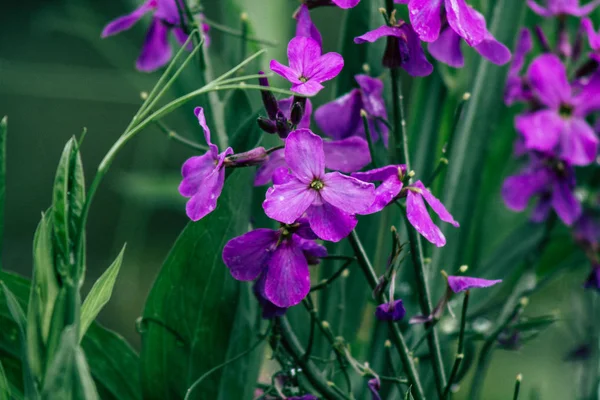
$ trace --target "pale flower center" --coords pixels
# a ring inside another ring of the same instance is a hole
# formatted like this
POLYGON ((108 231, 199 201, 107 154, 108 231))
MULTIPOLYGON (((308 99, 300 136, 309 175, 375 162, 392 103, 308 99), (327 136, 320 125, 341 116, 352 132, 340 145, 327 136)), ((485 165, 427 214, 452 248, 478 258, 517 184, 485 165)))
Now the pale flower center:
POLYGON ((324 187, 324 183, 320 180, 318 179, 314 179, 310 184, 310 188, 311 188, 318 191, 322 189, 324 187))

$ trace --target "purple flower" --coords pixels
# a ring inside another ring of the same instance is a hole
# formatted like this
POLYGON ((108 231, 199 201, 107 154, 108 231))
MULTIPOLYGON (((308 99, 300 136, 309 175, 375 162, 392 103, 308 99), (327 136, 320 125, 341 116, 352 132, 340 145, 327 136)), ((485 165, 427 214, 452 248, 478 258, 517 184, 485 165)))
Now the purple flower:
POLYGON ((535 98, 544 108, 518 116, 515 121, 517 130, 525 137, 525 146, 529 149, 558 155, 562 159, 573 165, 587 165, 595 160, 599 141, 591 126, 585 120, 586 116, 592 112, 600 109, 600 73, 595 73, 585 84, 571 86, 568 80, 566 69, 558 57, 553 54, 544 54, 535 59, 528 69, 527 76, 528 82, 535 98))
POLYGON ((590 13, 600 4, 600 0, 595 0, 583 6, 579 6, 579 0, 545 0, 545 8, 533 0, 527 0, 528 6, 537 14, 544 17, 562 16, 569 15, 580 17, 584 16, 590 13))
MULTIPOLYGON (((136 63, 136 68, 141 71, 150 72, 155 70, 167 64, 171 58, 172 54, 171 47, 168 40, 169 32, 173 31, 175 37, 180 44, 184 44, 188 36, 182 28, 178 27, 181 23, 180 15, 175 0, 147 0, 133 12, 127 15, 118 18, 106 25, 101 35, 103 39, 129 29, 143 17, 147 12, 152 12, 153 16, 141 53, 136 63)), ((208 25, 202 24, 206 42, 208 45, 208 38, 206 35, 209 29, 208 25)))
POLYGON ((573 235, 578 243, 587 248, 590 248, 595 254, 600 248, 600 218, 596 215, 589 211, 585 211, 575 223, 573 227, 573 235))
POLYGON ((360 112, 364 109, 367 113, 369 120, 369 128, 374 142, 381 136, 386 147, 388 140, 388 127, 382 122, 376 120, 377 116, 387 120, 387 113, 383 96, 383 83, 380 79, 372 78, 366 75, 356 75, 355 78, 361 88, 355 89, 339 98, 318 108, 315 114, 315 119, 318 126, 324 133, 336 139, 342 139, 354 136, 366 137, 363 123, 360 112))
POLYGON ((473 47, 478 45, 486 39, 487 31, 485 21, 480 15, 463 0, 395 0, 395 3, 408 4, 410 19, 412 25, 421 40, 428 42, 435 42, 438 38, 445 25, 448 25, 454 32, 465 40, 469 46, 473 47))
POLYGON ((381 389, 381 385, 380 381, 378 377, 374 377, 368 381, 368 388, 371 393, 372 397, 372 400, 381 400, 381 396, 379 394, 379 390, 381 389))
POLYGON ((318 42, 319 46, 322 46, 322 38, 320 33, 317 28, 312 21, 310 17, 310 13, 307 5, 302 5, 298 10, 295 15, 295 19, 297 20, 296 33, 295 37, 309 37, 313 39, 318 42))
POLYGON ((269 301, 264 293, 265 285, 265 275, 263 274, 258 279, 253 286, 253 292, 257 299, 262 310, 262 319, 271 319, 282 316, 286 313, 287 309, 286 307, 280 307, 269 301))
POLYGON ((529 87, 521 75, 521 72, 525 63, 525 58, 532 49, 533 45, 530 31, 526 28, 523 28, 520 33, 513 60, 510 66, 505 89, 504 98, 506 105, 510 105, 518 101, 527 101, 531 100, 532 95, 529 87))
POLYGON ((375 191, 376 197, 371 207, 362 214, 369 214, 380 211, 386 206, 399 197, 405 194, 407 199, 406 204, 407 217, 412 226, 429 241, 439 247, 445 246, 446 241, 444 236, 438 227, 434 224, 424 203, 424 199, 442 221, 450 223, 456 227, 460 227, 441 202, 419 181, 414 183, 403 189, 403 181, 406 171, 406 165, 392 165, 364 172, 353 173, 352 176, 367 182, 382 182, 375 191))
POLYGON ((338 172, 325 173, 325 157, 322 139, 307 129, 301 129, 290 133, 286 141, 285 153, 285 160, 292 173, 290 180, 283 184, 274 186, 268 190, 263 206, 266 214, 271 218, 284 223, 292 224, 305 213, 312 229, 320 239, 337 242, 349 234, 355 226, 357 222, 355 215, 368 209, 375 199, 374 186, 351 177, 343 175, 338 172))
POLYGON ((534 157, 524 171, 517 175, 508 177, 504 182, 502 189, 502 196, 508 208, 515 211, 522 211, 526 208, 530 198, 534 196, 539 196, 539 200, 531 219, 538 222, 545 220, 552 207, 560 218, 567 225, 573 224, 581 214, 581 206, 573 192, 575 188, 575 180, 573 168, 561 162, 554 162, 549 159, 534 157))
POLYGON ((479 278, 463 276, 448 276, 447 281, 449 288, 455 293, 457 293, 475 288, 482 288, 491 287, 503 281, 501 280, 490 280, 479 278))
POLYGON ((306 395, 299 396, 287 397, 288 400, 317 400, 319 399, 315 396, 311 394, 304 394, 306 395))
POLYGON ((280 230, 262 229, 256 229, 229 241, 224 247, 222 256, 225 264, 234 278, 241 281, 251 281, 259 278, 255 289, 259 298, 264 298, 277 308, 268 309, 267 316, 272 316, 284 312, 278 308, 287 308, 297 304, 302 301, 310 291, 310 285, 309 260, 326 256, 327 252, 324 246, 319 245, 312 241, 313 235, 303 222, 292 226, 283 226, 280 230))
POLYGON ((304 0, 304 1, 308 8, 312 9, 321 6, 337 6, 343 9, 354 8, 361 0, 304 0))
MULTIPOLYGON (((310 127, 312 111, 312 105, 311 101, 307 97, 304 107, 304 111, 303 115, 301 119, 297 125, 297 129, 306 128, 310 127)), ((292 95, 291 97, 279 100, 278 103, 279 110, 282 114, 288 121, 291 120, 291 113, 295 98, 292 95)))
POLYGON ((583 285, 584 289, 592 289, 597 291, 600 292, 600 264, 593 264, 590 272, 583 285))
POLYGON ((344 60, 340 54, 331 52, 321 55, 321 47, 317 41, 309 37, 295 37, 289 42, 287 51, 290 67, 285 66, 275 60, 270 61, 270 66, 271 70, 285 78, 292 83, 291 91, 301 94, 309 96, 317 94, 323 87, 321 83, 332 79, 336 77, 342 69, 344 65, 344 60))
POLYGON ((595 32, 592 22, 589 18, 582 19, 582 27, 587 34, 589 45, 593 52, 590 54, 590 58, 600 63, 600 32, 595 32))
POLYGON ((425 76, 431 74, 433 67, 428 61, 422 48, 421 43, 410 24, 401 21, 393 26, 384 25, 378 28, 354 39, 355 43, 360 44, 368 42, 372 43, 382 37, 387 37, 387 44, 382 63, 386 68, 396 68, 400 67, 406 70, 411 76, 425 76))
POLYGON ((233 154, 233 150, 230 146, 223 152, 219 153, 216 145, 212 144, 210 137, 210 131, 206 123, 203 108, 196 106, 194 112, 204 132, 205 139, 210 149, 204 155, 191 157, 182 165, 182 173, 183 179, 179 187, 179 191, 182 196, 191 198, 186 205, 186 212, 189 218, 194 221, 199 220, 214 210, 216 206, 217 200, 220 195, 223 188, 225 176, 224 165, 224 161, 227 156, 233 154))
POLYGON ((392 304, 388 303, 385 303, 378 306, 377 307, 375 312, 376 318, 380 320, 397 321, 401 320, 405 316, 406 312, 401 299, 395 300, 392 304))
MULTIPOLYGON (((441 32, 438 38, 428 46, 429 52, 435 59, 455 68, 460 68, 464 66, 464 59, 461 48, 461 43, 463 39, 456 31, 447 25, 441 32)), ((483 40, 477 44, 472 46, 479 54, 493 63, 501 66, 510 60, 511 56, 510 50, 503 44, 497 41, 491 33, 485 29, 485 20, 483 16, 475 10, 471 10, 474 17, 482 21, 485 31, 483 40)))

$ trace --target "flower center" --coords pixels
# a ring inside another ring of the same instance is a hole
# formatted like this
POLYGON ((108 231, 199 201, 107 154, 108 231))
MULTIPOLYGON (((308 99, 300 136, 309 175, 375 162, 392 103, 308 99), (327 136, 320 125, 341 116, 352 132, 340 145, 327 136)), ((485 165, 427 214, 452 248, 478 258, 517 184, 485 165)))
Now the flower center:
POLYGON ((324 187, 324 183, 320 180, 319 179, 315 179, 311 182, 310 187, 311 188, 318 191, 322 189, 324 187))
POLYGON ((300 76, 299 79, 302 83, 304 83, 308 81, 308 78, 304 77, 305 76, 300 76))
POLYGON ((569 104, 563 104, 565 103, 561 104, 559 109, 559 113, 561 117, 566 119, 571 117, 573 113, 573 106, 569 104))

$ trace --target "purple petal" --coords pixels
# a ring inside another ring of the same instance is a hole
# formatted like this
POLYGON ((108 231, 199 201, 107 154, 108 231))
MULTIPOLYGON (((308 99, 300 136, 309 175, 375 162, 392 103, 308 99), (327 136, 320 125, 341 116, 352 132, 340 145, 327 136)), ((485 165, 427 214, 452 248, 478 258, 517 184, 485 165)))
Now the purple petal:
POLYGON ((479 17, 478 13, 474 9, 467 5, 464 0, 445 0, 445 6, 448 22, 451 28, 468 43, 472 47, 480 43, 485 39, 486 29, 485 19, 479 17))
POLYGON ((217 201, 222 191, 224 183, 225 175, 224 169, 219 167, 215 169, 215 171, 203 180, 197 191, 186 204, 186 215, 193 221, 197 221, 213 211, 216 207, 217 201))
POLYGON ((320 239, 333 242, 337 242, 349 235, 358 222, 355 216, 346 213, 328 203, 312 205, 307 211, 307 215, 311 228, 320 239))
POLYGON ((597 33, 594 29, 592 22, 589 18, 583 19, 581 24, 583 28, 587 34, 589 45, 594 51, 600 50, 600 33, 597 33))
POLYGON ((557 56, 553 54, 545 54, 536 58, 530 66, 527 73, 528 79, 534 93, 542 103, 551 108, 558 109, 563 102, 569 102, 571 95, 571 88, 569 84, 565 67, 557 56))
POLYGON ((537 14, 543 17, 551 17, 553 13, 549 10, 539 5, 539 4, 532 0, 527 0, 527 4, 530 8, 533 11, 537 14))
POLYGON ((357 171, 369 164, 371 160, 368 143, 365 139, 356 136, 337 141, 324 141, 323 146, 325 154, 325 167, 332 170, 337 170, 346 173, 357 171))
POLYGON ((399 177, 400 173, 405 176, 406 172, 406 167, 403 163, 402 165, 390 165, 383 167, 363 172, 357 172, 352 174, 352 176, 360 180, 367 182, 376 182, 385 181, 395 176, 400 184, 399 177))
POLYGON ((299 129, 290 133, 286 140, 285 151, 285 160, 295 176, 301 181, 310 184, 316 178, 322 178, 324 171, 325 158, 322 139, 307 129, 299 129))
POLYGON ((598 246, 600 239, 600 219, 594 217, 591 212, 586 212, 578 219, 573 229, 573 233, 577 241, 581 242, 594 247, 598 246))
POLYGON ((436 41, 440 33, 441 25, 441 10, 442 0, 411 0, 408 5, 411 25, 422 41, 429 42, 436 41))
POLYGON ((301 249, 293 238, 282 241, 272 255, 268 263, 268 268, 266 272, 264 291, 265 297, 274 304, 279 307, 290 307, 299 303, 306 297, 310 290, 310 274, 307 261, 303 254, 301 249))
POLYGON ((171 58, 172 53, 168 38, 169 27, 160 20, 154 17, 150 26, 140 55, 136 62, 136 68, 141 71, 148 72, 154 71, 168 63, 171 58))
POLYGON ((334 4, 341 8, 346 9, 355 7, 360 1, 361 0, 332 0, 334 4))
POLYGON ((573 190, 567 182, 563 181, 557 181, 554 185, 551 202, 552 206, 561 220, 567 225, 571 225, 578 219, 582 212, 581 205, 574 195, 573 190))
POLYGON ((158 6, 155 16, 168 22, 173 25, 180 24, 180 26, 182 22, 181 17, 178 6, 176 2, 179 2, 179 7, 184 7, 183 0, 157 0, 158 6))
MULTIPOLYGON (((173 31, 175 37, 178 42, 182 45, 184 45, 187 40, 189 36, 182 28, 174 28, 173 31)), ((192 41, 190 41, 186 47, 186 50, 191 51, 192 51, 194 46, 192 41)), ((206 41, 205 39, 205 43, 206 45, 206 41)))
POLYGON ((520 73, 525 63, 525 59, 526 55, 530 52, 533 47, 533 43, 530 31, 526 28, 523 28, 520 32, 519 38, 517 44, 515 51, 514 57, 510 67, 510 73, 520 73))
POLYGON ((446 241, 444 236, 440 230, 433 222, 425 206, 422 195, 411 190, 408 190, 406 203, 407 213, 407 217, 412 226, 424 237, 430 242, 434 244, 438 247, 441 247, 445 245, 446 241))
POLYGON ((491 287, 503 281, 501 280, 490 280, 479 278, 463 276, 448 276, 447 281, 448 281, 448 285, 453 292, 457 293, 474 288, 482 288, 491 287))
POLYGON ((327 202, 347 213, 352 214, 359 213, 367 210, 372 205, 375 200, 375 188, 373 184, 364 182, 352 177, 344 175, 338 172, 332 172, 325 175, 323 180, 324 186, 319 192, 323 199, 327 202))
POLYGON ((315 113, 315 120, 319 128, 326 134, 336 139, 344 139, 356 135, 359 129, 362 125, 362 120, 360 114, 363 104, 361 94, 358 89, 354 89, 349 93, 331 102, 325 104, 317 109, 315 113))
POLYGON ((372 43, 380 38, 385 36, 389 36, 402 37, 403 35, 402 30, 397 27, 392 27, 385 25, 373 30, 368 32, 354 39, 354 42, 358 44, 362 44, 367 42, 372 43))
POLYGON ((436 59, 454 68, 460 68, 464 66, 464 58, 461 49, 461 37, 451 29, 448 28, 443 30, 436 41, 429 44, 428 48, 431 55, 436 59))
MULTIPOLYGON (((361 90, 363 107, 368 114, 370 118, 375 117, 380 117, 387 120, 387 113, 383 93, 384 88, 383 83, 380 79, 370 77, 366 75, 356 75, 355 78, 361 90)), ((372 121, 370 121, 370 128, 374 141, 376 141, 379 133, 383 138, 384 143, 387 147, 388 129, 386 125, 378 121, 376 127, 372 121)), ((364 136, 364 126, 362 132, 364 136)))
POLYGON ((427 59, 423 50, 421 42, 417 35, 409 24, 405 24, 400 28, 405 36, 409 55, 408 59, 402 63, 402 68, 406 70, 411 76, 426 76, 432 73, 433 67, 427 59))
POLYGON ((420 189, 422 196, 425 200, 442 221, 449 223, 456 227, 459 227, 459 223, 454 220, 452 216, 447 210, 443 204, 423 185, 421 181, 418 181, 411 185, 420 189))
POLYGON ((313 23, 310 17, 310 13, 308 8, 304 3, 299 9, 295 17, 297 21, 296 30, 296 36, 310 37, 311 38, 318 42, 319 46, 322 46, 322 38, 320 33, 316 27, 313 23))
POLYGON ((281 185, 289 182, 294 179, 295 179, 294 176, 289 173, 289 170, 287 166, 283 167, 281 167, 276 169, 273 173, 272 178, 274 185, 281 185))
POLYGON ((516 129, 522 134, 525 140, 525 147, 530 150, 536 150, 544 152, 552 152, 558 143, 562 132, 564 128, 565 122, 556 111, 550 110, 543 110, 535 112, 516 116, 515 123, 516 129))
POLYGON ((293 84, 290 89, 290 91, 303 95, 307 96, 311 96, 315 95, 325 87, 316 81, 311 79, 303 83, 293 84))
POLYGON ((289 61, 290 68, 298 73, 297 78, 303 76, 306 78, 311 78, 307 71, 310 67, 321 55, 321 47, 318 42, 311 38, 305 37, 294 37, 288 44, 287 52, 289 61))
POLYGON ((381 400, 381 396, 379 395, 380 385, 378 378, 373 378, 368 381, 368 389, 370 390, 371 394, 371 400, 381 400))
POLYGON ((546 195, 542 195, 539 199, 535 207, 530 216, 531 221, 538 223, 545 221, 548 217, 552 208, 551 199, 546 195))
POLYGON ((340 72, 343 69, 344 63, 343 57, 339 54, 334 52, 330 52, 323 55, 313 61, 305 71, 305 76, 310 79, 320 83, 335 78, 340 72))
POLYGON ((600 109, 600 72, 596 71, 580 89, 576 96, 572 100, 574 108, 574 115, 585 118, 589 114, 600 109))
POLYGON ((584 166, 593 163, 597 155, 599 140, 596 134, 586 121, 585 119, 574 117, 564 122, 564 128, 561 134, 560 143, 561 141, 561 150, 560 154, 561 158, 573 165, 584 166))
POLYGON ((525 28, 521 30, 514 56, 513 61, 510 66, 505 91, 504 99, 506 104, 510 105, 517 101, 527 100, 529 90, 524 87, 524 83, 520 74, 525 62, 525 57, 532 50, 533 45, 530 31, 525 28))
POLYGON ((398 166, 389 166, 361 173, 354 173, 352 176, 362 180, 371 181, 383 181, 375 190, 375 200, 369 209, 360 214, 372 214, 380 211, 394 200, 399 194, 403 186, 403 184, 398 175, 398 166))
POLYGON ((204 180, 217 169, 214 158, 211 152, 207 151, 204 155, 191 157, 183 164, 181 172, 183 177, 183 179, 179 187, 180 194, 185 197, 190 197, 196 194, 200 187, 204 184, 204 180))
POLYGON ((509 49, 503 44, 499 42, 488 32, 486 32, 486 36, 482 42, 474 47, 476 51, 489 61, 497 65, 503 65, 510 61, 511 57, 511 53, 509 49))
POLYGON ((299 84, 302 82, 298 79, 299 77, 299 72, 294 70, 289 67, 283 65, 275 60, 271 60, 270 65, 270 69, 274 72, 283 77, 289 81, 294 84, 299 84))
MULTIPOLYGON (((310 99, 306 99, 305 107, 303 116, 298 125, 296 129, 310 128, 311 119, 312 111, 312 104, 310 99)), ((289 97, 278 101, 278 105, 279 109, 283 112, 283 114, 287 119, 291 119, 291 108, 294 101, 294 96, 289 97)))
POLYGON ((211 133, 209 128, 208 128, 203 108, 201 107, 197 107, 194 109, 194 113, 198 120, 199 124, 202 128, 204 133, 205 140, 211 149, 211 150, 215 156, 218 151, 217 147, 211 143, 211 133))
POLYGON ((401 299, 395 301, 392 309, 389 303, 385 303, 378 306, 377 307, 375 312, 376 318, 380 320, 397 321, 401 320, 405 316, 406 312, 401 299))
POLYGON ((423 324, 431 322, 433 319, 433 315, 426 315, 428 316, 422 315, 415 315, 409 319, 409 324, 423 324))
POLYGON ((229 269, 232 275, 236 280, 245 281, 250 281, 256 279, 266 266, 277 244, 280 235, 279 231, 268 229, 257 229, 232 239, 224 246, 222 257, 225 264, 229 269))
POLYGON ((263 204, 263 208, 267 216, 277 221, 289 224, 294 223, 307 209, 317 198, 317 192, 309 188, 307 184, 293 178, 288 182, 281 185, 276 185, 267 191, 266 198, 263 204))
POLYGON ((279 168, 283 167, 287 168, 287 164, 284 157, 284 150, 282 149, 273 152, 269 155, 267 161, 260 166, 257 170, 254 185, 259 186, 265 185, 271 181, 274 173, 279 168))
POLYGON ((264 293, 265 277, 263 273, 253 286, 253 291, 262 309, 262 319, 270 319, 278 317, 283 316, 287 310, 287 308, 277 306, 270 301, 266 298, 264 293))
POLYGON ((106 25, 102 32, 101 37, 104 38, 108 37, 129 29, 137 22, 142 18, 144 14, 151 11, 156 8, 156 0, 148 0, 130 14, 120 17, 112 21, 106 25))
POLYGON ((591 13, 594 9, 600 5, 600 0, 594 0, 585 5, 581 7, 577 7, 577 3, 574 8, 574 10, 573 8, 569 14, 570 14, 577 17, 582 17, 586 16, 591 13))
POLYGON ((318 243, 313 240, 304 239, 298 235, 294 239, 298 245, 301 249, 309 264, 314 265, 318 264, 320 260, 319 259, 327 256, 328 252, 326 247, 318 243))
POLYGON ((509 209, 516 211, 522 211, 526 208, 530 198, 544 189, 550 182, 551 178, 546 169, 541 169, 537 170, 531 171, 522 174, 508 177, 503 183, 502 192, 503 199, 509 209))
POLYGON ((318 238, 315 233, 314 233, 310 227, 308 219, 309 218, 303 217, 295 221, 298 225, 295 229, 294 233, 304 239, 316 240, 318 238))

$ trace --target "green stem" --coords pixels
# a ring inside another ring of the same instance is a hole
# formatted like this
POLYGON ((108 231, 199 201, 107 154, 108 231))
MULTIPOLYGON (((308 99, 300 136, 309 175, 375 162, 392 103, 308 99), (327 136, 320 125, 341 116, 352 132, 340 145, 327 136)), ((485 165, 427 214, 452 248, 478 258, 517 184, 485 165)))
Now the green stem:
POLYGON ((518 400, 519 396, 520 388, 522 380, 522 375, 520 374, 518 374, 516 378, 514 392, 513 396, 513 400, 518 400))
POLYGON ((371 162, 374 168, 378 168, 378 165, 376 157, 375 150, 373 142, 369 125, 368 116, 365 110, 360 110, 360 114, 363 121, 363 125, 370 154, 371 158, 371 162))
MULTIPOLYGON (((389 326, 391 336, 391 340, 398 352, 404 368, 411 384, 415 389, 415 396, 417 400, 421 400, 425 399, 424 393, 414 361, 403 336, 397 325, 390 321, 389 326)), ((374 290, 378 283, 378 278, 368 258, 360 240, 355 231, 352 231, 348 238, 358 260, 358 263, 362 270, 372 290, 374 290)), ((386 294, 381 293, 378 300, 381 302, 388 302, 386 294)))
POLYGON ((457 351, 454 364, 443 395, 443 399, 446 399, 450 393, 451 388, 452 384, 458 373, 459 369, 461 363, 464 358, 464 337, 467 318, 467 311, 470 294, 469 290, 467 290, 464 295, 459 336, 458 340, 457 351))
MULTIPOLYGON (((400 158, 397 151, 402 142, 400 137, 402 129, 401 125, 402 123, 400 100, 399 73, 398 69, 391 69, 390 71, 392 94, 392 103, 393 115, 392 120, 393 130, 392 135, 389 136, 389 155, 390 163, 394 164, 399 162, 400 158)), ((408 166, 406 170, 409 170, 408 166)))
POLYGON ((310 292, 316 291, 325 288, 335 281, 338 277, 340 277, 343 273, 349 266, 349 265, 355 260, 351 259, 345 262, 337 271, 328 278, 315 285, 311 287, 310 292))
POLYGON ((156 120, 155 123, 160 130, 170 139, 180 143, 192 149, 204 152, 208 150, 208 147, 194 142, 184 137, 179 135, 168 127, 160 120, 156 120))
MULTIPOLYGON (((203 22, 216 30, 234 37, 243 38, 243 31, 238 31, 227 26, 216 22, 207 18, 204 18, 203 22)), ((247 36, 245 40, 249 42, 253 42, 261 44, 272 47, 276 47, 278 44, 277 42, 256 38, 251 36, 247 36)))

